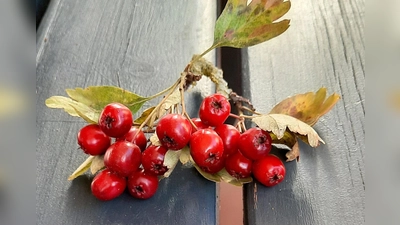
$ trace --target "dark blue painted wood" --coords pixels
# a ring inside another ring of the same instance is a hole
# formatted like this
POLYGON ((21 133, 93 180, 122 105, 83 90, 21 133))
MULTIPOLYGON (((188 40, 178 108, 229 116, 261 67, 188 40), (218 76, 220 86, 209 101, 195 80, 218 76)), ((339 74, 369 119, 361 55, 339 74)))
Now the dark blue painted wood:
MULTIPOLYGON (((191 224, 215 224, 217 220, 216 187, 214 183, 204 179, 192 168, 184 168, 178 167, 170 177, 161 181, 157 194, 149 200, 137 200, 126 194, 110 202, 102 202, 93 197, 90 192, 91 175, 83 176, 71 182, 66 179, 87 157, 78 148, 76 141, 77 132, 85 123, 80 118, 73 118, 61 110, 47 108, 44 103, 47 98, 54 95, 66 95, 64 90, 68 88, 83 87, 95 85, 116 85, 145 96, 156 93, 173 84, 191 58, 192 54, 204 51, 210 44, 213 28, 212 23, 215 19, 215 2, 161 1, 103 1, 53 0, 48 9, 48 13, 37 32, 36 80, 37 84, 37 145, 36 149, 37 161, 37 179, 36 204, 37 224, 191 224)), ((201 84, 188 97, 189 113, 194 115, 200 102, 200 89, 206 92, 212 91, 208 83, 201 84)), ((156 102, 145 103, 145 108, 156 102)))

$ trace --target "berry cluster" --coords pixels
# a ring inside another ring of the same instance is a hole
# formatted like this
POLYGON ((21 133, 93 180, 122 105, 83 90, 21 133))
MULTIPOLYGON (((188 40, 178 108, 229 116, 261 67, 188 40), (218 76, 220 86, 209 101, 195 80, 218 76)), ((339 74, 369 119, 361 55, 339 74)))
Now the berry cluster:
POLYGON ((152 197, 157 191, 160 176, 164 175, 169 170, 164 164, 164 159, 168 150, 177 151, 189 145, 191 157, 200 169, 207 173, 214 174, 225 168, 230 175, 237 179, 243 179, 252 176, 265 186, 273 186, 281 182, 285 175, 285 166, 279 158, 271 154, 272 141, 269 133, 257 127, 250 128, 241 133, 235 126, 224 123, 230 114, 231 106, 227 98, 220 94, 214 94, 205 98, 199 108, 199 118, 188 119, 185 115, 170 113, 161 118, 156 126, 155 132, 160 142, 159 146, 152 144, 147 145, 148 141, 143 131, 133 125, 133 116, 129 108, 119 103, 112 103, 106 106, 102 111, 99 118, 98 124, 91 124, 84 127, 80 130, 77 137, 79 146, 88 155, 104 155, 104 164, 105 168, 96 174, 91 185, 91 189, 94 196, 101 200, 110 200, 119 196, 127 189, 134 198, 146 199, 152 197))

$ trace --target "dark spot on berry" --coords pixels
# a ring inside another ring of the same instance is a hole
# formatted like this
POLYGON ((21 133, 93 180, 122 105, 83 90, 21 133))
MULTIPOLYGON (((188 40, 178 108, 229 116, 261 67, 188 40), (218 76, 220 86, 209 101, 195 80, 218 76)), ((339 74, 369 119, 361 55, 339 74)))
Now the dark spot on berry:
POLYGON ((140 194, 140 195, 144 194, 144 188, 143 190, 142 186, 139 185, 134 187, 136 193, 140 194))
POLYGON ((167 167, 160 163, 153 163, 152 165, 152 169, 151 169, 154 173, 158 174, 166 172, 168 169, 167 167))
POLYGON ((107 115, 104 120, 105 124, 108 129, 111 129, 112 127, 112 123, 115 121, 111 116, 107 115))
POLYGON ((215 163, 215 161, 219 160, 219 156, 218 155, 213 153, 209 153, 209 155, 207 159, 205 160, 207 163, 211 163, 211 164, 215 163))
POLYGON ((217 110, 222 108, 222 106, 221 102, 215 101, 212 102, 212 107, 217 110))

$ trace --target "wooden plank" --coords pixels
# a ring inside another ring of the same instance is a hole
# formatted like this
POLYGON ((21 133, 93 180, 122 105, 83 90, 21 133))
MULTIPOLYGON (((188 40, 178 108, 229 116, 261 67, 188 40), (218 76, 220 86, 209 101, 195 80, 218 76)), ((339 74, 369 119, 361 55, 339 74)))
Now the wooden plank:
POLYGON ((365 1, 332 1, 324 0, 308 1, 292 1, 292 8, 285 18, 291 18, 291 27, 283 34, 275 39, 254 47, 242 51, 244 76, 243 80, 243 94, 251 99, 258 111, 267 113, 279 101, 293 94, 317 90, 323 86, 327 87, 329 94, 336 92, 341 95, 341 99, 331 112, 321 118, 314 127, 327 144, 314 149, 302 143, 300 161, 287 163, 287 177, 281 184, 272 188, 266 188, 258 183, 246 185, 244 192, 247 224, 364 224, 365 186, 364 182, 365 172, 364 118, 365 114, 365 74, 364 25, 363 21, 365 1))
MULTIPOLYGON (((45 99, 54 95, 66 95, 64 89, 97 85, 110 85, 119 86, 141 95, 146 96, 159 92, 174 82, 195 53, 202 53, 212 42, 212 35, 216 9, 215 1, 134 1, 52 0, 37 33, 37 56, 36 61, 37 81, 37 145, 36 149, 37 161, 37 179, 36 204, 37 224, 215 224, 217 220, 216 188, 215 184, 201 177, 194 169, 177 167, 170 178, 162 180, 157 194, 148 200, 139 201, 126 194, 110 202, 100 202, 91 195, 90 190, 91 176, 82 176, 71 182, 66 179, 86 157, 77 147, 76 134, 85 123, 80 119, 71 117, 61 110, 48 109, 44 104, 45 99)), ((197 112, 201 93, 207 94, 211 92, 211 84, 203 79, 187 97, 189 112, 193 117, 197 112)), ((214 61, 215 53, 209 53, 207 58, 214 61)), ((143 108, 149 107, 154 101, 145 104, 143 108)))

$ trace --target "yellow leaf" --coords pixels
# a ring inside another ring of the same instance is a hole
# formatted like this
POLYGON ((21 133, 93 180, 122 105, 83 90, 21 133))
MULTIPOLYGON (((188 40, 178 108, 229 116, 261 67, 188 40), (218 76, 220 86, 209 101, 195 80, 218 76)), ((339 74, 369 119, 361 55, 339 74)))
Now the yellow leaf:
POLYGON ((302 135, 307 136, 308 144, 312 147, 317 147, 319 144, 319 142, 324 143, 315 130, 309 125, 293 117, 287 115, 281 114, 264 114, 266 115, 261 115, 253 118, 252 121, 256 124, 262 129, 271 132, 276 135, 279 140, 284 137, 286 129, 294 133, 302 135))
POLYGON ((271 111, 270 114, 283 114, 291 116, 296 118, 312 126, 317 122, 319 118, 331 110, 332 108, 341 97, 335 93, 330 96, 326 99, 326 88, 320 88, 316 93, 310 92, 293 96, 286 99, 277 104, 271 111))
POLYGON ((91 173, 94 174, 98 172, 100 170, 104 168, 105 168, 104 161, 104 155, 97 155, 99 156, 95 156, 92 161, 90 168, 91 173))
POLYGON ((85 173, 89 169, 94 158, 94 156, 90 156, 73 172, 68 178, 68 180, 72 180, 81 175, 85 173))

